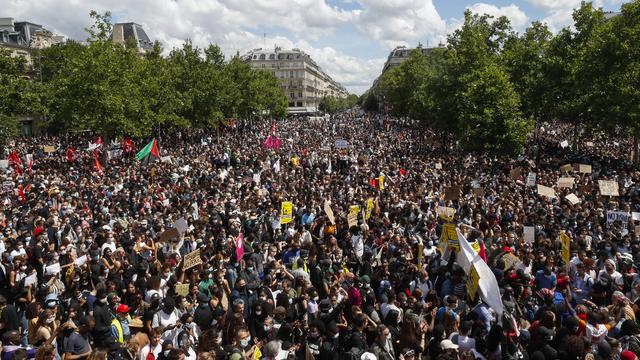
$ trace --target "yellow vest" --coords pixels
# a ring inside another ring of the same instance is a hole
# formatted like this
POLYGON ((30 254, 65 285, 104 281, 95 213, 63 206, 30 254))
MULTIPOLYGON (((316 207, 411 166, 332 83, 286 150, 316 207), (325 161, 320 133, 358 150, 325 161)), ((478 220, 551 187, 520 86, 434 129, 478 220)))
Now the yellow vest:
POLYGON ((117 337, 116 341, 121 344, 124 344, 124 335, 122 326, 119 320, 120 319, 114 318, 111 323, 113 327, 114 325, 116 329, 118 337, 117 337))

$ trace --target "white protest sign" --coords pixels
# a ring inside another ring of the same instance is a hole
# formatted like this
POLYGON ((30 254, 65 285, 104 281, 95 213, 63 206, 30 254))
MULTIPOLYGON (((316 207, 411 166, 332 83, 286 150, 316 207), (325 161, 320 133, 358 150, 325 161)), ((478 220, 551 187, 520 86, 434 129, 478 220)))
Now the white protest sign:
POLYGON ((527 179, 526 186, 530 187, 534 187, 536 185, 537 175, 536 173, 531 172, 529 173, 528 174, 527 179))
POLYGON ((442 169, 442 164, 440 163, 436 163, 435 165, 435 169, 440 170, 442 169))
POLYGON ((598 182, 601 195, 604 196, 619 196, 619 186, 617 182, 618 181, 600 180, 598 182))
POLYGON ((568 201, 573 205, 579 204, 582 201, 573 193, 572 193, 568 195, 564 198, 568 201))
POLYGON ((523 237, 524 241, 527 243, 534 243, 535 239, 535 228, 532 226, 524 226, 523 237))
POLYGON ((537 186, 537 190, 538 194, 547 197, 552 198, 556 198, 556 195, 554 189, 550 187, 545 186, 538 184, 537 186))
POLYGON ((60 273, 61 268, 59 263, 56 263, 45 267, 45 272, 47 275, 51 275, 60 273))
POLYGON ((79 267, 83 266, 87 261, 87 257, 88 256, 84 255, 78 258, 74 261, 74 264, 79 267))
POLYGON ((181 218, 177 220, 174 225, 175 227, 181 235, 185 233, 188 229, 188 224, 186 220, 187 219, 181 218))
POLYGON ((161 162, 166 163, 170 163, 172 159, 171 160, 171 156, 165 156, 160 158, 161 162))
POLYGON ((609 227, 616 221, 621 221, 623 229, 627 229, 628 222, 629 218, 629 213, 622 211, 613 211, 609 210, 608 212, 607 210, 607 226, 609 227))
POLYGON ((34 273, 28 276, 24 279, 24 287, 35 284, 37 280, 37 274, 35 271, 34 273))
POLYGON ((571 188, 574 186, 575 180, 573 177, 560 177, 557 182, 557 186, 560 188, 571 188))
POLYGON ((9 166, 9 161, 7 160, 0 160, 0 169, 4 170, 8 168, 9 166))

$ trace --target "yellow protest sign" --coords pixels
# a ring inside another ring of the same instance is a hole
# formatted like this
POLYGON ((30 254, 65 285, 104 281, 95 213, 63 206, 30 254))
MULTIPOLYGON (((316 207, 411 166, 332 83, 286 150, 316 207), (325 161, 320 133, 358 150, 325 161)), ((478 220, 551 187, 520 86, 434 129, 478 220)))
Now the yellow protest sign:
POLYGON ((326 199, 324 202, 324 212, 326 213, 327 217, 331 223, 331 224, 335 224, 335 221, 334 214, 331 208, 330 204, 326 199))
POLYGON ((460 250, 459 242, 455 225, 449 223, 443 225, 441 234, 440 241, 446 243, 446 245, 456 251, 460 250))
POLYGON ((373 200, 373 198, 368 198, 366 204, 366 208, 365 219, 368 220, 370 219, 373 209, 374 205, 373 200))
POLYGON ((348 225, 350 229, 352 226, 356 226, 358 221, 357 219, 360 208, 360 206, 358 205, 352 205, 351 207, 350 205, 347 221, 348 219, 348 225))
POLYGON ((563 231, 560 235, 561 240, 562 244, 562 258, 564 262, 567 267, 569 266, 570 258, 570 244, 571 240, 569 236, 564 232, 563 231))
POLYGON ((186 284, 177 284, 175 287, 175 291, 177 295, 186 296, 189 294, 189 285, 188 283, 186 284))
POLYGON ((292 215, 293 209, 293 207, 292 202, 286 201, 281 203, 281 212, 280 223, 282 224, 286 224, 290 223, 293 219, 292 215))
POLYGON ((385 178, 382 174, 379 178, 379 188, 380 190, 384 190, 385 185, 384 181, 385 183, 385 178))
POLYGON ((196 249, 196 250, 186 255, 185 256, 183 262, 183 270, 186 270, 196 266, 202 264, 202 260, 200 254, 200 249, 196 249))
POLYGON ((480 252, 480 246, 479 241, 474 241, 476 242, 471 243, 471 245, 475 252, 478 253, 480 252))
POLYGON ((51 153, 55 152, 55 148, 54 146, 46 145, 43 147, 43 151, 46 153, 51 153))
POLYGON ((467 293, 470 298, 471 299, 475 299, 479 285, 479 275, 476 269, 474 264, 472 264, 468 275, 466 285, 467 293))

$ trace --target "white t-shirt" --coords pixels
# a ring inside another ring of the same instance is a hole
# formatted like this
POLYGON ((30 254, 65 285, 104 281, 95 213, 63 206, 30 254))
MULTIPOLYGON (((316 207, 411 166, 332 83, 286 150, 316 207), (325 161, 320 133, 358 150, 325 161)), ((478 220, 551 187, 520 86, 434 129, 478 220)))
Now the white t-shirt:
POLYGON ((351 239, 353 247, 357 257, 360 258, 363 256, 364 250, 364 244, 362 240, 362 236, 358 235, 353 235, 351 239))
POLYGON ((150 344, 145 345, 141 350, 139 359, 142 360, 147 360, 147 356, 151 351, 154 355, 155 359, 157 359, 160 354, 162 350, 162 346, 160 342, 158 342, 158 343, 152 350, 150 346, 150 344))
MULTIPOLYGON (((179 319, 179 315, 177 309, 175 309, 171 314, 167 314, 162 310, 159 311, 153 316, 152 325, 153 328, 161 327, 165 327, 177 324, 179 319)), ((163 332, 162 341, 169 340, 173 341, 177 334, 182 331, 181 327, 179 328, 177 327, 172 330, 163 332)))

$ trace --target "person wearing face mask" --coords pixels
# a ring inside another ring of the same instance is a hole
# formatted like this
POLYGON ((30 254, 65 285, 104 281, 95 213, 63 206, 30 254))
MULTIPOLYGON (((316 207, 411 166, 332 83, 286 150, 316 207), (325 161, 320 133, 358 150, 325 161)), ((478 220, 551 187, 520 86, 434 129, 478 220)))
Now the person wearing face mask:
POLYGON ((384 325, 379 325, 376 330, 376 338, 372 346, 371 350, 378 360, 392 360, 396 358, 393 347, 391 337, 391 333, 388 328, 384 325))
POLYGON ((55 313, 49 309, 44 309, 40 314, 37 321, 33 335, 30 334, 29 338, 29 342, 35 346, 39 346, 45 343, 55 333, 58 326, 57 322, 55 318, 55 313))
POLYGON ((173 342, 170 340, 164 340, 162 343, 162 350, 157 358, 159 360, 169 360, 170 358, 170 354, 173 349, 173 342))
MULTIPOLYGON (((182 329, 177 336, 177 340, 178 346, 184 350, 186 354, 191 353, 198 342, 201 334, 198 325, 193 321, 194 319, 192 315, 187 313, 182 315, 180 319, 182 325, 182 329)), ((195 358, 195 353, 193 353, 193 354, 195 358)))
POLYGON ((230 353, 229 360, 237 360, 250 359, 254 358, 255 352, 263 345, 259 342, 254 345, 251 336, 247 328, 240 328, 236 333, 234 340, 234 344, 230 347, 229 352, 230 353))
POLYGON ((161 328, 163 331, 163 340, 173 340, 182 326, 179 320, 179 315, 176 309, 174 298, 168 297, 164 299, 161 309, 153 317, 152 324, 152 328, 161 328))
POLYGON ((255 268, 252 260, 246 260, 245 265, 245 269, 239 272, 238 279, 243 279, 246 284, 246 288, 250 290, 254 290, 258 288, 261 282, 258 273, 255 268))
POLYGON ((93 329, 93 337, 96 347, 110 348, 115 343, 115 339, 112 334, 111 329, 111 325, 112 317, 107 300, 107 290, 104 288, 99 288, 96 294, 96 300, 94 304, 93 314, 95 322, 95 325, 93 329))

